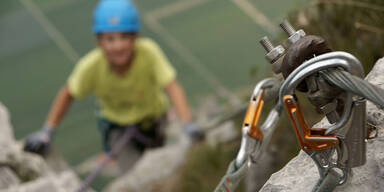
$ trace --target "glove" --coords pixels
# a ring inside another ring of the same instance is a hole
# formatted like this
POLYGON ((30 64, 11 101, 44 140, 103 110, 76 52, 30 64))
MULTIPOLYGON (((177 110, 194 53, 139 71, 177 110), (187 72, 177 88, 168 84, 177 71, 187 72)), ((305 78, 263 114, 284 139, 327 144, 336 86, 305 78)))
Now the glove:
POLYGON ((28 136, 26 139, 24 147, 24 151, 26 151, 36 153, 40 155, 45 156, 47 153, 51 143, 53 133, 53 129, 49 126, 48 125, 44 125, 42 129, 28 136))
POLYGON ((202 141, 205 137, 205 135, 203 131, 199 126, 192 122, 188 122, 183 125, 183 132, 187 135, 188 135, 191 140, 194 141, 202 141))

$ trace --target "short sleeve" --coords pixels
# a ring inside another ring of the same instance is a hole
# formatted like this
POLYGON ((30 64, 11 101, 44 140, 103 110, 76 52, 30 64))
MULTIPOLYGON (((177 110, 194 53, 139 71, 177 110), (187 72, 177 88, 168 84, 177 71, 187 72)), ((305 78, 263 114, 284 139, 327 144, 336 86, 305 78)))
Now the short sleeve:
POLYGON ((69 90, 70 94, 75 98, 82 98, 90 94, 92 91, 94 83, 94 71, 92 68, 92 64, 89 60, 85 59, 81 59, 76 65, 69 77, 67 83, 69 90))
POLYGON ((176 78, 176 72, 172 65, 170 63, 168 59, 163 52, 159 46, 154 41, 150 40, 149 41, 149 50, 153 60, 154 72, 156 81, 161 87, 165 87, 172 81, 176 78))

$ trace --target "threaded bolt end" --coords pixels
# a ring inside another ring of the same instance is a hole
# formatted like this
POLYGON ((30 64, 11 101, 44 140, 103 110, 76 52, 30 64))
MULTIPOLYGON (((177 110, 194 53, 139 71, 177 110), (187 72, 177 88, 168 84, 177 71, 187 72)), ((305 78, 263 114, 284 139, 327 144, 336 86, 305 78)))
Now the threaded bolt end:
POLYGON ((280 25, 280 27, 289 35, 287 36, 292 36, 296 31, 293 27, 289 22, 288 20, 284 20, 280 25))
POLYGON ((264 36, 260 41, 260 43, 267 52, 269 52, 274 49, 274 47, 272 43, 269 39, 268 37, 264 36))

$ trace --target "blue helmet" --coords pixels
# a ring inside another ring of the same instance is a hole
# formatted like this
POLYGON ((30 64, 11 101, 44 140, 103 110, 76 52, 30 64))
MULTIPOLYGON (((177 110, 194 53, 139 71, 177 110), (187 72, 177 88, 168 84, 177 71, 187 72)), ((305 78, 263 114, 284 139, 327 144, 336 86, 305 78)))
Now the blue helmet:
POLYGON ((140 28, 139 17, 138 12, 134 4, 129 0, 100 0, 98 4, 94 10, 93 17, 93 23, 92 30, 94 33, 115 32, 138 32, 140 28))

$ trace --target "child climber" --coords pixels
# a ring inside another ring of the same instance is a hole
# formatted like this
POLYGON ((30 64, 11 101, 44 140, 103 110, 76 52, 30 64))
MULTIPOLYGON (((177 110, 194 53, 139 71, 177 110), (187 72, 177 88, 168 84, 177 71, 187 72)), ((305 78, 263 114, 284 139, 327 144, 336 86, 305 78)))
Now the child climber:
POLYGON ((79 61, 70 75, 66 83, 58 93, 53 103, 44 125, 41 130, 27 137, 25 150, 43 154, 50 144, 53 132, 75 99, 79 99, 92 94, 96 96, 100 106, 98 118, 98 124, 102 135, 105 152, 108 152, 115 147, 117 142, 123 135, 127 127, 135 129, 135 133, 127 143, 122 151, 117 155, 116 159, 121 168, 127 170, 128 161, 136 161, 140 156, 145 148, 162 146, 164 142, 164 126, 165 118, 169 105, 168 98, 173 105, 179 118, 183 123, 183 132, 193 140, 200 139, 202 135, 198 128, 191 120, 191 115, 183 89, 176 79, 176 72, 158 45, 152 39, 139 37, 140 25, 138 11, 130 0, 101 0, 94 11, 92 29, 97 39, 98 47, 92 50, 79 61))

